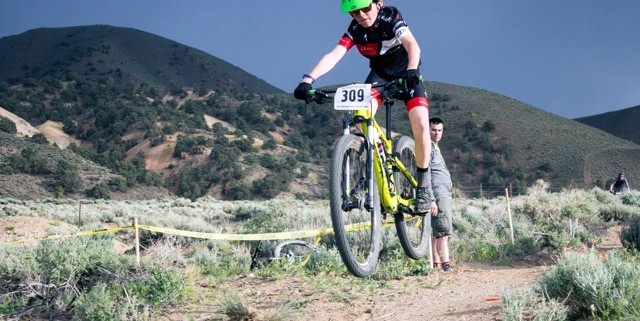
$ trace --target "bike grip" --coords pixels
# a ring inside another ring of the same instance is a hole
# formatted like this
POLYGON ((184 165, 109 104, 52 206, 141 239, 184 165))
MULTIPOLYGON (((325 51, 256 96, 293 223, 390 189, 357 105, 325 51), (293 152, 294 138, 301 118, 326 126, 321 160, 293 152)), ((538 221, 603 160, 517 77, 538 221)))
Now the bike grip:
MULTIPOLYGON (((403 85, 404 81, 404 79, 402 78, 398 78, 400 79, 397 79, 399 85, 403 85)), ((424 81, 422 74, 421 76, 420 74, 419 79, 420 81, 424 81)))

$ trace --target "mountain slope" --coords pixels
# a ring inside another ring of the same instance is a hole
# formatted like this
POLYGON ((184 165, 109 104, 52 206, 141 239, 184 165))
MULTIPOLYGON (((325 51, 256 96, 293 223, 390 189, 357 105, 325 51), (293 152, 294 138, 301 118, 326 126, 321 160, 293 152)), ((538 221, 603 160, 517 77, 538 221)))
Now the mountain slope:
POLYGON ((140 30, 102 25, 60 28, 41 28, 27 31, 19 35, 5 37, 0 40, 0 81, 15 80, 48 76, 59 78, 66 76, 70 73, 85 78, 99 79, 107 77, 119 82, 130 83, 137 87, 143 83, 152 86, 166 87, 215 88, 223 87, 237 89, 247 89, 252 92, 273 93, 283 92, 233 65, 199 50, 140 30))
MULTIPOLYGON (((498 176, 511 176, 511 182, 522 175, 528 177, 528 181, 539 177, 549 181, 555 189, 568 186, 581 187, 602 186, 621 169, 640 176, 640 165, 636 162, 640 157, 640 146, 612 135, 577 122, 563 118, 510 98, 481 89, 431 82, 426 86, 432 95, 431 115, 444 118, 446 131, 442 144, 445 154, 449 153, 448 161, 453 168, 461 184, 478 184, 477 176, 485 176, 484 183, 499 182, 487 175, 487 169, 479 166, 473 171, 468 171, 470 154, 476 158, 476 163, 490 163, 494 169, 498 169, 498 176), (471 152, 461 152, 470 141, 476 141, 471 144, 471 152)), ((509 184, 510 180, 502 180, 503 186, 509 184)))
MULTIPOLYGON (((35 126, 55 122, 59 134, 78 139, 67 151, 108 168, 125 179, 128 186, 164 186, 178 196, 195 198, 206 195, 225 199, 271 198, 285 195, 316 199, 326 195, 327 171, 332 144, 340 134, 343 114, 333 110, 331 106, 308 106, 236 67, 200 51, 142 31, 106 26, 87 26, 52 29, 39 29, 0 39, 0 107, 35 126)), ((553 188, 602 186, 619 171, 625 171, 630 178, 640 177, 640 146, 583 124, 554 115, 513 99, 485 90, 435 82, 427 82, 432 114, 445 120, 445 135, 441 146, 458 190, 471 196, 503 194, 505 186, 521 194, 535 179, 545 179, 553 188)), ((393 129, 410 136, 407 113, 399 102, 393 109, 393 129)), ((19 153, 20 140, 6 140, 14 154, 19 153)), ((11 169, 6 159, 0 159, 0 167, 11 169)), ((384 111, 379 111, 378 120, 384 121, 384 111)))
POLYGON ((640 105, 637 106, 615 111, 574 119, 577 121, 602 130, 624 139, 640 144, 640 132, 639 128, 640 124, 640 105))

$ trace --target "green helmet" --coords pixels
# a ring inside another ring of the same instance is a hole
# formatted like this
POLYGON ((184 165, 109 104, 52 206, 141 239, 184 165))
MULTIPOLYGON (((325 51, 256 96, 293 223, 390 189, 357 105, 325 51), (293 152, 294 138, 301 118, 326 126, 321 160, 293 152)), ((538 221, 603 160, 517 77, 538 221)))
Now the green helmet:
POLYGON ((372 3, 372 0, 341 0, 341 5, 342 13, 347 13, 356 10, 364 8, 368 6, 372 3))

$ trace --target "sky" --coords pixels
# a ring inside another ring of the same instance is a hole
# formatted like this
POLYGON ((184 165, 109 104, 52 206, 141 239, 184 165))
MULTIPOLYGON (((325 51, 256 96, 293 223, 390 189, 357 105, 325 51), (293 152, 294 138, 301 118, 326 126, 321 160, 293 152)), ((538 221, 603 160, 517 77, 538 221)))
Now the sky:
MULTIPOLYGON (((425 79, 488 90, 513 98, 554 114, 569 118, 583 117, 640 105, 640 0, 385 0, 384 4, 398 7, 422 49, 422 74, 425 79)), ((245 0, 108 0, 0 0, 0 37, 20 34, 30 29, 102 24, 140 29, 198 49, 229 62, 287 92, 292 92, 304 73, 308 72, 320 57, 332 49, 346 30, 351 18, 346 14, 341 14, 338 0, 283 0, 267 1, 245 0)), ((353 48, 334 69, 316 82, 316 86, 363 81, 369 71, 367 61, 353 48)))

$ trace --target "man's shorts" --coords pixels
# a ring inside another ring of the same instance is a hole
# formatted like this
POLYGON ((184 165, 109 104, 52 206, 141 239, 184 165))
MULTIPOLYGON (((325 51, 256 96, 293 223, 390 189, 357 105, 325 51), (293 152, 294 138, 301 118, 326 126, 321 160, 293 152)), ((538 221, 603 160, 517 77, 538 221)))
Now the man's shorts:
POLYGON ((438 216, 431 216, 432 232, 433 236, 436 237, 448 236, 452 234, 453 229, 452 222, 452 212, 451 208, 452 200, 450 197, 446 197, 440 199, 436 202, 438 206, 438 216))

